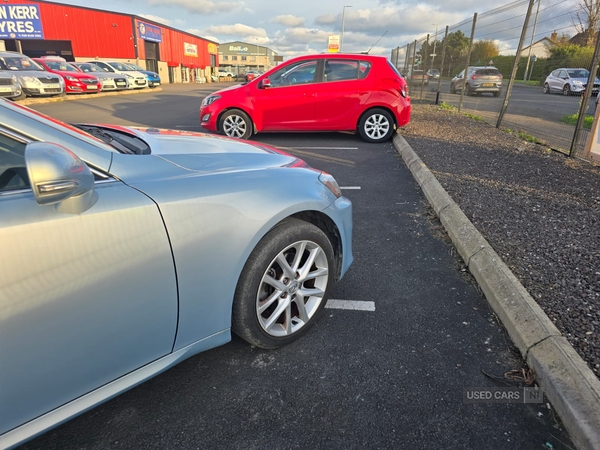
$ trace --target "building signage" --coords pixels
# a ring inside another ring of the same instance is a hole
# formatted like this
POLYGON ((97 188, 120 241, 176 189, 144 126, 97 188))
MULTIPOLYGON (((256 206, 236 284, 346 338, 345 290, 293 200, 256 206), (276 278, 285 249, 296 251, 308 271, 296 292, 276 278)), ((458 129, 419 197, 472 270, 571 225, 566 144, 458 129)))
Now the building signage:
POLYGON ((153 42, 162 42, 162 30, 160 27, 142 22, 138 22, 139 37, 142 39, 153 42))
POLYGON ((242 46, 229 46, 229 51, 236 52, 248 52, 248 47, 242 46))
POLYGON ((340 50, 340 36, 338 35, 330 35, 328 41, 328 52, 332 53, 341 51, 340 50))
POLYGON ((209 43, 208 46, 208 53, 215 54, 219 53, 218 52, 218 48, 217 45, 213 43, 209 43))
POLYGON ((185 56, 198 57, 198 50, 197 45, 189 43, 184 42, 184 54, 185 56))
POLYGON ((0 39, 42 39, 44 38, 39 9, 39 5, 35 4, 4 4, 0 6, 0 39))

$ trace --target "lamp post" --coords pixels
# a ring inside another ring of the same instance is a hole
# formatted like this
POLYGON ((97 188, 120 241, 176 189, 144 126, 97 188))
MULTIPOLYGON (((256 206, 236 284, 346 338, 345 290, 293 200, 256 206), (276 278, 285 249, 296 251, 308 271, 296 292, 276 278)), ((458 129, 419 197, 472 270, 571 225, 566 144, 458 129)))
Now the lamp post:
POLYGON ((343 5, 342 24, 341 34, 340 45, 340 52, 344 51, 343 50, 343 43, 344 31, 345 13, 345 9, 348 8, 353 7, 350 5, 345 5, 344 7, 343 5))

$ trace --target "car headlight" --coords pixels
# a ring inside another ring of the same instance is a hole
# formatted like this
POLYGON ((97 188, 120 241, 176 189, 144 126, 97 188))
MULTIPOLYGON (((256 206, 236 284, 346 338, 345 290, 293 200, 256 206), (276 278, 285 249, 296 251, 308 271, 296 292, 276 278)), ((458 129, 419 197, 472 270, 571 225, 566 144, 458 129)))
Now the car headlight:
POLYGON ((40 85, 42 84, 39 79, 36 78, 31 76, 22 76, 21 79, 23 82, 33 84, 40 85))
POLYGON ((125 75, 128 79, 132 79, 136 78, 134 76, 129 74, 125 74, 125 75))
POLYGON ((574 79, 573 84, 578 86, 582 86, 584 84, 581 81, 575 80, 574 79))
POLYGON ((77 78, 70 76, 67 76, 63 77, 70 81, 75 82, 79 81, 78 80, 77 78))
POLYGON ((112 79, 109 77, 103 77, 99 79, 102 81, 109 81, 112 79))
POLYGON ((18 83, 18 80, 16 76, 14 75, 12 75, 12 79, 13 83, 18 83))
POLYGON ((325 172, 322 172, 319 177, 319 181, 325 185, 337 198, 341 198, 342 194, 341 190, 337 182, 332 175, 325 172))
POLYGON ((220 98, 222 98, 218 95, 211 95, 205 98, 204 98, 201 105, 203 106, 207 106, 211 104, 220 98))

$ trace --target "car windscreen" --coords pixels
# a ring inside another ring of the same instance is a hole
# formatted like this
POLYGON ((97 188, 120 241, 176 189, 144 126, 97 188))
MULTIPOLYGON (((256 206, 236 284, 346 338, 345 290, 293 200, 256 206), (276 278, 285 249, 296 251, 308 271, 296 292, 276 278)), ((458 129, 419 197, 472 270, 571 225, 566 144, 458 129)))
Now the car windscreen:
POLYGON ((8 57, 4 57, 0 58, 0 59, 10 71, 45 71, 45 69, 41 66, 29 58, 27 57, 12 56, 8 57))
POLYGON ((126 64, 118 62, 108 62, 108 64, 114 68, 119 71, 130 71, 133 70, 129 68, 126 64))
POLYGON ((77 70, 68 64, 68 63, 60 61, 47 61, 47 60, 43 62, 46 64, 47 68, 48 67, 52 70, 70 72, 77 72, 77 70))
POLYGON ((94 72, 105 73, 105 71, 97 66, 93 64, 89 64, 85 63, 87 64, 77 64, 77 66, 82 71, 87 73, 88 72, 94 72))

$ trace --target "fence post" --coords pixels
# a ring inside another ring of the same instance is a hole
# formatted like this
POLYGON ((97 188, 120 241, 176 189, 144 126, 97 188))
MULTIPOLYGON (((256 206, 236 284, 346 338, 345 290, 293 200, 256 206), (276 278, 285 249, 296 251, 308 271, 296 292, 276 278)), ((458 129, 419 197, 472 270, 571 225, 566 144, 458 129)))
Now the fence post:
POLYGON ((599 67, 600 47, 600 31, 596 36, 596 43, 589 75, 586 87, 580 107, 573 137, 569 153, 571 158, 574 154, 578 145, 579 138, 581 130, 582 129, 586 113, 596 77, 596 73, 599 67))
POLYGON ((407 46, 405 54, 405 61, 402 74, 404 75, 402 76, 406 76, 408 69, 408 65, 410 50, 410 42, 407 46))
MULTIPOLYGON (((523 80, 524 82, 528 80, 528 75, 527 77, 530 62, 531 58, 532 48, 534 42, 534 38, 537 25, 541 0, 537 0, 537 7, 536 18, 534 22, 534 24, 532 32, 531 40, 528 53, 527 62, 524 75, 524 79, 523 80)), ((533 70, 533 64, 532 66, 532 72, 533 70)), ((520 54, 518 57, 520 58, 520 54)), ((529 75, 529 79, 531 78, 529 75)))
POLYGON ((435 104, 439 104, 439 98, 440 94, 441 84, 443 73, 443 69, 444 65, 446 48, 447 44, 447 39, 449 30, 449 26, 446 26, 444 41, 442 48, 441 66, 440 72, 440 76, 438 79, 438 83, 436 96, 436 100, 435 104))
POLYGON ((410 71, 409 82, 410 84, 410 79, 412 75, 412 73, 414 69, 414 64, 416 56, 417 39, 416 41, 415 39, 414 44, 413 50, 413 54, 410 71))
POLYGON ((515 58, 513 65, 511 76, 508 83, 505 96, 501 110, 497 121, 496 128, 500 128, 502 121, 504 115, 508 106, 509 100, 514 82, 523 45, 529 22, 534 4, 536 0, 530 0, 518 46, 515 58))
MULTIPOLYGON (((421 51, 421 71, 423 72, 421 81, 420 92, 420 100, 424 99, 423 98, 423 92, 424 82, 426 74, 425 68, 427 64, 425 58, 423 54, 423 46, 422 44, 421 51)), ((429 35, 428 33, 426 39, 427 51, 429 51, 429 35)))
POLYGON ((468 49, 467 59, 464 71, 463 80, 458 110, 459 113, 462 107, 465 91, 466 83, 468 72, 468 67, 470 63, 470 57, 472 49, 475 31, 476 27, 477 13, 474 13, 470 41, 468 49))

